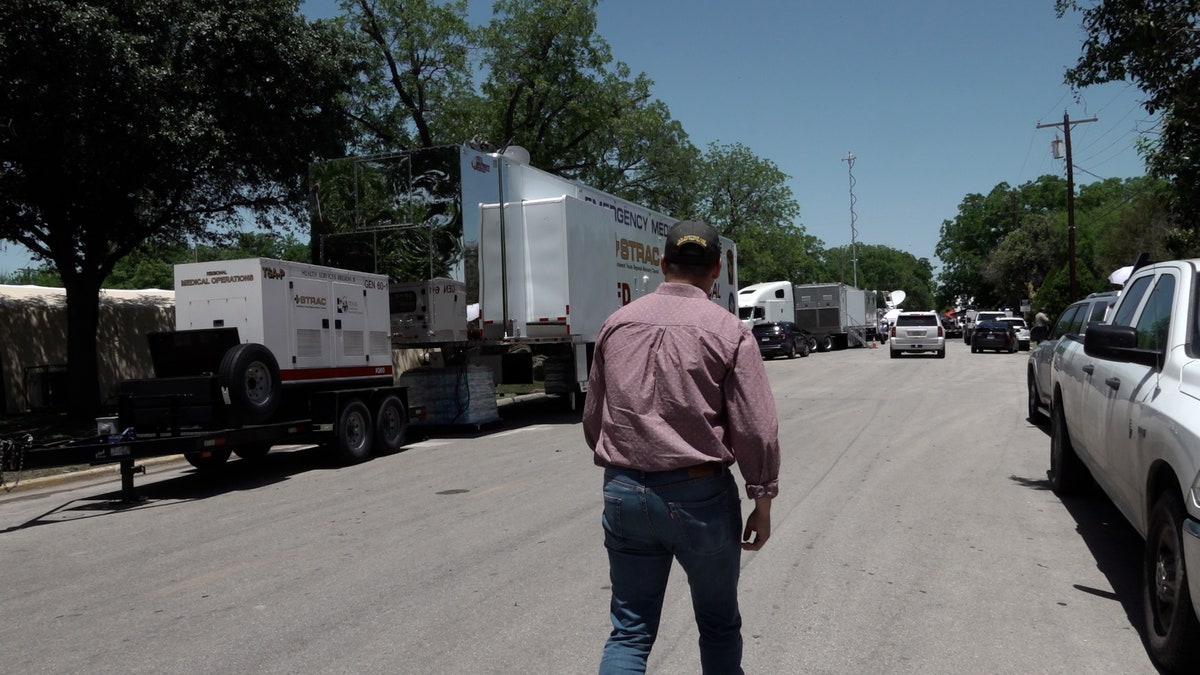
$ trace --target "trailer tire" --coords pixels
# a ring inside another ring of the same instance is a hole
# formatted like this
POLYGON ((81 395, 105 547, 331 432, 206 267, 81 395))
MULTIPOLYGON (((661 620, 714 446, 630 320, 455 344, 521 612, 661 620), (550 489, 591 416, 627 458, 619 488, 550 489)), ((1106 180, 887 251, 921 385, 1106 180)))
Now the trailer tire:
POLYGON ((231 453, 230 449, 226 448, 208 451, 185 453, 185 458, 194 468, 203 473, 208 473, 217 471, 224 467, 231 453))
POLYGON ((278 409, 282 396, 282 386, 278 363, 269 349, 258 343, 244 343, 232 347, 225 354, 218 370, 218 381, 223 390, 227 390, 235 419, 246 424, 257 424, 267 421, 278 409))
POLYGON ((833 350, 834 343, 833 338, 829 335, 822 335, 819 341, 818 350, 822 352, 828 352, 833 350))
POLYGON ((381 400, 376 408, 375 421, 375 440, 379 452, 388 454, 398 452, 404 445, 407 427, 407 415, 403 403, 397 395, 388 395, 381 400))
POLYGON ((366 405, 360 400, 354 399, 346 402, 338 417, 333 448, 336 458, 343 464, 347 465, 360 463, 370 457, 373 449, 374 433, 370 412, 366 405))

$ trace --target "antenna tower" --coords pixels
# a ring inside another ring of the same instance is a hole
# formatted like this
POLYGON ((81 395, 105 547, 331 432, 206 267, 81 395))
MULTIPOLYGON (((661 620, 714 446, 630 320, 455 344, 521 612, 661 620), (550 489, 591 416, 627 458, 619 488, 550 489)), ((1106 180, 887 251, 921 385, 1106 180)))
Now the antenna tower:
POLYGON ((856 181, 852 172, 853 167, 856 157, 852 152, 848 152, 848 156, 841 160, 848 163, 849 185, 850 211, 851 252, 853 271, 853 285, 856 289, 858 285, 857 274, 857 254, 856 243, 857 239, 855 203, 856 199, 854 192, 856 181))

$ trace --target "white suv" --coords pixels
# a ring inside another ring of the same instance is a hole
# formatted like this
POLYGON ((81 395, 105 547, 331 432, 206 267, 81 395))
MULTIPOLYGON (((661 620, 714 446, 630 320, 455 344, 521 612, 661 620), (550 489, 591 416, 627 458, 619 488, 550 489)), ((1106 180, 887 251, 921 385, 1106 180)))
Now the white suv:
POLYGON ((931 311, 911 311, 898 314, 890 330, 889 348, 891 358, 896 358, 903 352, 935 352, 938 358, 945 358, 945 334, 938 313, 931 311))

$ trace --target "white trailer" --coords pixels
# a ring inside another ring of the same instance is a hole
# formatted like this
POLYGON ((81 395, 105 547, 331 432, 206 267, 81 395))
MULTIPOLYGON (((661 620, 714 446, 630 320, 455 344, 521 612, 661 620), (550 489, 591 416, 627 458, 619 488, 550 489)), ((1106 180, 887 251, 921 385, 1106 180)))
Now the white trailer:
MULTIPOLYGON (((600 325, 614 310, 654 290, 663 279, 660 263, 667 233, 676 219, 530 166, 527 153, 514 148, 503 154, 489 154, 462 146, 459 158, 464 259, 477 261, 473 269, 462 267, 456 272, 470 297, 474 281, 480 308, 478 333, 467 331, 467 319, 459 313, 462 329, 450 332, 454 335, 468 334, 468 340, 443 340, 443 353, 454 352, 445 361, 489 366, 497 383, 528 382, 532 376, 531 355, 546 357, 545 392, 573 396, 586 392, 591 353, 600 325)), ((710 298, 732 313, 737 313, 737 248, 732 240, 722 237, 723 271, 710 290, 710 298)), ((432 347, 439 342, 426 331, 409 331, 408 335, 392 334, 395 345, 432 347)), ((412 325, 418 318, 412 314, 393 316, 393 325, 412 325)))
MULTIPOLYGON (((389 230, 423 228, 443 235, 461 225, 461 256, 450 263, 448 279, 464 284, 465 302, 433 296, 436 289, 447 287, 440 279, 392 279, 398 302, 393 308, 394 345, 438 350, 447 370, 476 366, 490 367, 495 383, 530 383, 544 358, 547 393, 584 393, 591 351, 599 325, 615 309, 653 291, 662 280, 660 262, 666 235, 676 219, 532 166, 526 150, 508 146, 503 153, 492 153, 463 145, 328 162, 313 167, 312 227, 320 258, 344 261, 339 266, 374 269, 379 260, 374 243, 389 230), (362 197, 378 207, 360 209, 362 197), (384 216, 363 217, 363 212, 383 212, 384 216), (478 307, 479 323, 475 324, 472 309, 478 307), (348 180, 354 189, 342 190, 348 180), (453 324, 441 321, 453 315, 453 324)), ((737 313, 737 259, 735 243, 723 237, 723 272, 710 289, 710 298, 732 313, 737 313)))
POLYGON ((763 323, 784 321, 795 322, 795 310, 793 294, 793 284, 789 281, 775 281, 750 285, 740 290, 737 297, 739 318, 748 327, 763 323))
POLYGON ((244 460, 259 460, 275 445, 320 444, 340 463, 358 463, 377 453, 397 452, 405 441, 410 412, 407 388, 395 385, 389 333, 388 280, 385 276, 263 258, 178 265, 175 270, 176 330, 148 334, 155 377, 122 381, 118 388, 118 416, 98 419, 96 437, 35 445, 29 437, 17 443, 0 439, 0 471, 88 463, 119 463, 124 497, 136 500, 132 482, 140 459, 182 453, 196 468, 207 471, 221 467, 234 451, 244 460))
POLYGON ((243 456, 264 454, 272 445, 295 442, 300 438, 329 445, 343 462, 358 462, 378 451, 393 452, 401 447, 408 422, 407 391, 395 385, 391 341, 388 279, 383 275, 263 258, 181 264, 175 267, 176 330, 148 335, 156 378, 124 381, 119 388, 117 425, 122 429, 134 429, 139 435, 168 433, 174 436, 229 432, 243 447, 221 447, 187 456, 198 468, 222 464, 233 449, 243 456), (248 427, 260 427, 255 431, 238 431, 248 427))

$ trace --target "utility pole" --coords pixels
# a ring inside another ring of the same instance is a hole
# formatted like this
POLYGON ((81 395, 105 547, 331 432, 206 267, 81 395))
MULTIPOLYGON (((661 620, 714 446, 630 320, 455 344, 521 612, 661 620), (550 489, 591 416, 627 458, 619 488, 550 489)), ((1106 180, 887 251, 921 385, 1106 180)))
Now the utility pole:
POLYGON ((857 231, 855 227, 856 215, 854 207, 856 200, 853 189, 856 183, 852 171, 853 164, 856 158, 851 151, 847 156, 841 160, 848 163, 850 203, 851 252, 853 268, 853 287, 858 288, 857 269, 857 256, 856 243, 857 231))
POLYGON ((1068 232, 1070 295, 1072 302, 1078 298, 1076 267, 1074 207, 1074 188, 1072 154, 1070 133, 1071 125, 1098 121, 1096 117, 1071 121, 1068 114, 1064 109, 1063 123, 1054 123, 1038 124, 1037 128, 1057 127, 1061 126, 1064 131, 1067 186, 1068 232))

